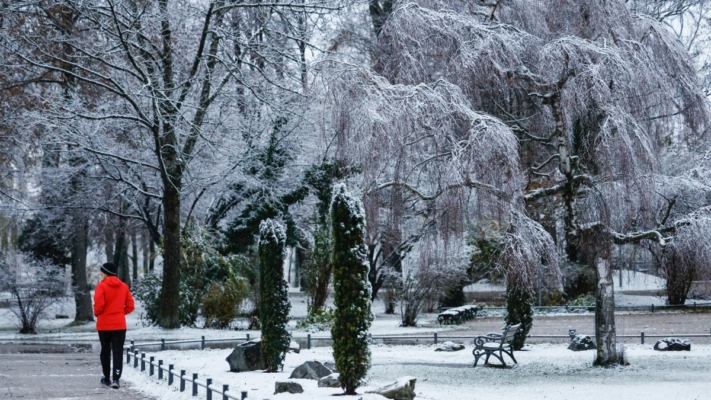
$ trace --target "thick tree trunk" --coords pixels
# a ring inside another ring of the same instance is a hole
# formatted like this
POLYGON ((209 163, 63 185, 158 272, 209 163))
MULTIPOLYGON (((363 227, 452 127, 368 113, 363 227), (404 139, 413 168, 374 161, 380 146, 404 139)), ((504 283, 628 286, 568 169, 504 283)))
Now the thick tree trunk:
POLYGON ((181 249, 180 238, 180 206, 181 202, 179 188, 170 182, 165 182, 164 187, 163 205, 164 211, 163 260, 163 274, 160 307, 160 316, 159 325, 164 328, 172 329, 180 327, 179 308, 180 262, 181 249))
POLYGON ((614 312, 614 294, 612 276, 612 269, 608 259, 601 257, 596 257, 594 261, 595 265, 597 284, 595 292, 596 301, 595 320, 596 343, 597 347, 597 355, 593 365, 608 366, 619 362, 619 357, 616 346, 616 334, 614 312))
POLYGON ((87 222, 83 215, 77 215, 73 222, 74 232, 71 252, 72 272, 72 283, 74 290, 75 304, 76 308, 75 323, 93 321, 93 311, 91 294, 87 279, 87 235, 88 229, 87 222))

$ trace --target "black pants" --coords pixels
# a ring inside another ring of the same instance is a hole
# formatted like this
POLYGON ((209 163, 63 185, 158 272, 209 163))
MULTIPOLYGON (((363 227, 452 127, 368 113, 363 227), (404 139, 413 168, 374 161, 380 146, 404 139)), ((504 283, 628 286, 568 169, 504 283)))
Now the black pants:
POLYGON ((117 330, 113 331, 98 331, 101 347, 100 358, 104 377, 108 380, 119 380, 121 376, 123 363, 123 347, 125 340, 126 330, 117 330), (111 369, 111 353, 113 353, 113 376, 110 375, 111 369))

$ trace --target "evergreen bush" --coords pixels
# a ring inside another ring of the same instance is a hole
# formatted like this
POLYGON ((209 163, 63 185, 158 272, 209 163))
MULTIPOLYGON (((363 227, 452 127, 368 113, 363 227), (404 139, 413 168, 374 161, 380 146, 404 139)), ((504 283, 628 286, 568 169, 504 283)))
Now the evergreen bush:
POLYGON ((313 235, 314 239, 313 245, 309 252, 304 265, 304 290, 309 298, 309 316, 313 313, 319 313, 325 305, 329 292, 329 285, 332 274, 331 255, 332 257, 332 243, 330 226, 317 222, 315 231, 313 235))
POLYGON ((241 304, 248 296, 250 291, 250 287, 247 280, 233 275, 228 278, 224 282, 212 284, 202 299, 202 314, 205 319, 205 328, 227 329, 232 321, 239 315, 239 309, 241 304))
POLYGON ((508 288, 506 298, 506 308, 507 312, 505 318, 506 325, 514 325, 520 323, 522 324, 521 328, 514 338, 512 344, 514 349, 518 350, 522 349, 525 343, 526 337, 533 325, 533 310, 530 295, 524 290, 517 288, 508 288))
POLYGON ((298 322, 296 326, 297 329, 301 329, 310 332, 314 332, 325 331, 331 329, 335 321, 335 310, 330 307, 323 307, 318 310, 314 310, 309 303, 308 308, 308 314, 306 318, 298 322))
POLYGON ((282 227, 276 222, 270 219, 265 219, 260 225, 259 251, 260 267, 260 292, 261 302, 260 306, 261 338, 261 348, 262 358, 267 372, 275 372, 283 367, 284 356, 289 346, 291 337, 286 329, 290 307, 288 295, 287 283, 284 279, 283 263, 285 256, 285 246, 286 236, 282 227))
POLYGON ((368 330, 373 319, 370 307, 371 286, 368 280, 368 265, 366 261, 366 250, 364 242, 365 218, 362 203, 348 193, 344 184, 335 185, 331 208, 332 231, 333 237, 333 252, 332 261, 334 285, 335 321, 331 330, 333 339, 333 350, 336 366, 340 374, 339 378, 342 387, 348 395, 355 394, 355 389, 361 385, 370 364, 370 352, 368 346, 369 337, 368 330))

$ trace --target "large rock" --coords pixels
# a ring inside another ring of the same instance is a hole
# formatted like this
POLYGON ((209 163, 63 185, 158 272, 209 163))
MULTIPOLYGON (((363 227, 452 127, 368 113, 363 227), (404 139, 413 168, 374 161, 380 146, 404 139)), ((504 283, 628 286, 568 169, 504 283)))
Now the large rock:
POLYGON ((317 361, 307 361, 295 369, 291 374, 290 379, 307 379, 318 380, 323 377, 330 375, 332 372, 322 364, 317 361))
POLYGON ((235 372, 262 370, 266 368, 262 362, 261 355, 261 340, 256 340, 239 344, 226 359, 230 367, 230 371, 235 372))
POLYGON ((690 341, 674 338, 666 338, 660 340, 656 342, 654 346, 654 350, 661 351, 690 351, 690 341))
POLYGON ((338 388, 342 387, 339 378, 339 374, 330 374, 330 375, 323 377, 322 378, 318 380, 318 387, 338 388))
POLYGON ((582 335, 576 335, 572 340, 568 348, 569 350, 576 351, 583 351, 587 350, 596 349, 596 344, 594 340, 590 336, 582 335))
POLYGON ((462 344, 456 343, 449 341, 436 345, 438 346, 435 349, 436 352, 451 352, 463 350, 466 347, 462 344))
POLYGON ((335 373, 339 372, 335 364, 335 362, 324 362, 323 365, 330 370, 335 373))
POLYGON ((280 382, 275 382, 275 394, 284 393, 289 393, 294 394, 299 393, 303 393, 303 388, 299 383, 287 381, 280 382))
POLYGON ((402 377, 395 382, 375 390, 366 392, 367 393, 373 393, 381 395, 389 399, 398 400, 413 400, 415 396, 415 388, 416 378, 412 377, 402 377))

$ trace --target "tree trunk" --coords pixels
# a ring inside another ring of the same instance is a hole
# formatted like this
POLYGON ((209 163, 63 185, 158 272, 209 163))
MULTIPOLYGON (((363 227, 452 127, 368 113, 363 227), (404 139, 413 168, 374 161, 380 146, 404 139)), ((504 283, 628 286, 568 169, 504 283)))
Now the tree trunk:
POLYGON ((131 278, 128 264, 126 230, 126 222, 125 218, 120 218, 119 226, 117 234, 114 252, 113 263, 117 266, 118 270, 117 277, 130 287, 131 285, 131 278))
POLYGON ((597 349, 597 355, 593 365, 603 366, 612 365, 619 362, 619 357, 616 346, 616 334, 614 312, 614 295, 612 275, 612 269, 608 259, 601 257, 597 257, 594 259, 597 283, 595 294, 596 299, 595 322, 596 341, 597 349))
POLYGON ((114 237, 113 230, 110 225, 110 220, 104 231, 105 248, 106 262, 114 262, 114 237))
POLYGON ((160 305, 160 313, 159 326, 168 329, 180 328, 179 308, 180 264, 181 247, 180 242, 180 192, 173 182, 180 182, 176 179, 164 183, 163 206, 164 210, 163 261, 163 274, 160 305))
POLYGON ((138 279, 138 249, 136 229, 132 229, 131 236, 132 255, 131 259, 132 265, 132 278, 135 283, 138 279))
POLYGON ((77 214, 73 222, 74 232, 71 252, 72 272, 72 283, 74 290, 74 294, 76 310, 75 318, 74 322, 80 323, 81 322, 94 321, 91 293, 87 280, 87 240, 88 224, 84 215, 77 214))
POLYGON ((149 235, 141 235, 142 241, 143 260, 142 258, 143 275, 144 277, 148 275, 149 271, 149 259, 151 258, 151 254, 149 248, 149 242, 153 242, 152 241, 149 235))
POLYGON ((150 256, 147 258, 149 259, 148 264, 148 270, 149 272, 153 272, 155 267, 155 263, 154 256, 156 250, 155 247, 155 243, 153 240, 149 240, 149 252, 150 256))

